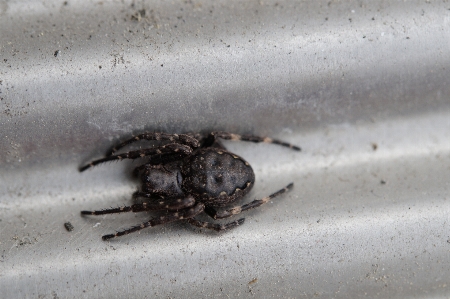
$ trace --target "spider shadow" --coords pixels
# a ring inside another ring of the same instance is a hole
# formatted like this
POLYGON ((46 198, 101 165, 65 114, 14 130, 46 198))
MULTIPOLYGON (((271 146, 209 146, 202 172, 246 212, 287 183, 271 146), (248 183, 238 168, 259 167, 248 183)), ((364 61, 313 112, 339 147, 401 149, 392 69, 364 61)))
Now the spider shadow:
MULTIPOLYGON (((200 235, 211 236, 216 237, 225 236, 231 233, 235 233, 242 225, 245 225, 245 222, 240 226, 229 229, 218 231, 213 229, 203 228, 198 227, 191 224, 185 221, 179 223, 180 225, 180 229, 184 229, 188 231, 194 235, 200 235)), ((210 222, 216 224, 225 224, 229 222, 237 220, 244 217, 235 218, 226 220, 223 219, 219 220, 215 220, 205 215, 197 216, 195 218, 206 222, 210 222)))

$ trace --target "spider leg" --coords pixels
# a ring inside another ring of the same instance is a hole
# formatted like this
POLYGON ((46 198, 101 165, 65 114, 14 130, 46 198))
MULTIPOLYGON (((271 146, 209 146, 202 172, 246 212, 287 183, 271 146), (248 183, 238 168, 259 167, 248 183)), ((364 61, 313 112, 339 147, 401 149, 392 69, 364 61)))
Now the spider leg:
POLYGON ((118 155, 114 155, 93 161, 90 163, 80 168, 80 172, 84 171, 89 168, 101 163, 113 160, 132 159, 141 158, 146 156, 157 155, 164 153, 181 153, 185 155, 192 153, 192 148, 186 145, 173 143, 158 147, 143 149, 120 154, 118 155))
POLYGON ((110 150, 107 154, 107 156, 114 154, 118 150, 123 147, 132 143, 142 140, 146 140, 165 141, 167 140, 172 142, 181 144, 186 145, 192 148, 196 148, 200 146, 199 141, 195 138, 189 135, 183 134, 177 134, 155 133, 143 133, 124 141, 110 150))
POLYGON ((200 213, 204 210, 204 204, 199 203, 194 206, 190 208, 181 210, 173 213, 155 218, 141 224, 125 230, 120 232, 117 232, 114 234, 105 235, 101 238, 104 240, 109 240, 109 239, 132 233, 138 231, 147 227, 151 227, 172 222, 179 220, 186 219, 194 217, 200 213))
POLYGON ((178 210, 191 207, 195 204, 195 199, 191 196, 183 198, 176 198, 164 200, 159 200, 154 203, 144 203, 134 204, 130 206, 126 206, 95 211, 81 211, 81 215, 100 215, 117 213, 130 212, 154 211, 159 210, 170 210, 168 211, 178 210))
POLYGON ((301 148, 297 146, 278 140, 269 138, 270 137, 262 137, 250 135, 241 135, 225 132, 213 132, 210 134, 216 138, 221 138, 226 140, 239 141, 246 141, 258 143, 262 142, 275 144, 290 148, 297 151, 301 151, 301 148))
POLYGON ((193 218, 186 220, 191 224, 198 227, 212 229, 219 231, 230 229, 243 224, 246 218, 242 218, 238 220, 224 224, 218 224, 207 222, 206 222, 193 218))
POLYGON ((148 161, 149 164, 153 165, 166 164, 175 161, 181 160, 187 154, 181 153, 166 153, 168 154, 163 154, 156 156, 152 157, 151 161, 148 161))
POLYGON ((161 207, 157 209, 159 210, 165 209, 170 210, 177 210, 189 207, 195 204, 195 199, 190 195, 186 197, 182 198, 178 198, 164 199, 164 197, 160 196, 160 198, 153 198, 159 194, 147 193, 139 191, 137 191, 133 194, 133 198, 144 197, 144 198, 153 199, 155 203, 153 203, 148 206, 161 207))
POLYGON ((217 211, 211 207, 205 207, 205 213, 211 217, 215 219, 220 219, 229 217, 240 213, 250 209, 258 207, 266 203, 272 199, 284 193, 289 190, 293 188, 293 183, 291 183, 285 187, 270 195, 259 200, 255 200, 247 204, 240 206, 235 207, 224 211, 217 211))

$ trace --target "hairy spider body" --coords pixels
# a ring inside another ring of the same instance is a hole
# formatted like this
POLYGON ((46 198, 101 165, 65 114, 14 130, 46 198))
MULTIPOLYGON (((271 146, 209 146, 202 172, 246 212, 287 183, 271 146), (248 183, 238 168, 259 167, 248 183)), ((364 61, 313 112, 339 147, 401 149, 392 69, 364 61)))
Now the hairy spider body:
POLYGON ((97 211, 81 211, 85 215, 97 215, 114 213, 165 210, 167 215, 154 218, 140 225, 115 234, 102 236, 105 240, 134 232, 147 227, 185 219, 192 225, 222 231, 240 225, 244 222, 244 218, 225 224, 216 224, 201 221, 193 217, 203 212, 215 219, 226 218, 263 204, 292 188, 293 183, 267 197, 223 211, 218 211, 214 208, 224 207, 244 197, 253 187, 255 180, 254 172, 249 163, 239 156, 228 151, 220 144, 217 138, 232 140, 237 140, 272 143, 288 147, 300 152, 300 148, 281 141, 254 136, 244 136, 223 132, 213 132, 205 137, 199 134, 181 134, 147 133, 139 135, 123 142, 116 147, 104 158, 94 161, 79 169, 83 171, 93 166, 107 161, 148 157, 148 161, 135 169, 135 173, 140 173, 142 184, 141 191, 135 192, 134 197, 148 198, 150 202, 139 203, 134 205, 97 211), (165 141, 170 143, 157 146, 115 155, 116 150, 141 139, 148 140, 165 141))

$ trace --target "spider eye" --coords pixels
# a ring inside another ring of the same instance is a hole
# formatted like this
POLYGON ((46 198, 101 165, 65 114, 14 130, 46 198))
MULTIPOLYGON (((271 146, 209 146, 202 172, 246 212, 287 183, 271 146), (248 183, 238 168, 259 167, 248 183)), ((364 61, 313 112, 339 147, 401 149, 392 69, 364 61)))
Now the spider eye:
POLYGON ((215 182, 219 184, 223 182, 223 178, 220 176, 215 176, 214 178, 215 182))

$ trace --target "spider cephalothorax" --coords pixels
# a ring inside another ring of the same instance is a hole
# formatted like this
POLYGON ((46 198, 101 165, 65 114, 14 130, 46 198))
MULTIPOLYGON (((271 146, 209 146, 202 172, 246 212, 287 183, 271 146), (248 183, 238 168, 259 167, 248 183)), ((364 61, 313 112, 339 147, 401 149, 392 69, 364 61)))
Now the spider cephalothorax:
POLYGON ((201 221, 193 217, 203 212, 215 219, 225 218, 259 206, 292 188, 293 183, 267 197, 223 211, 216 211, 216 208, 228 205, 244 197, 254 185, 255 177, 252 167, 243 158, 228 151, 219 142, 217 138, 258 142, 275 143, 299 151, 299 147, 276 140, 254 136, 244 136, 223 132, 212 132, 206 137, 199 134, 181 134, 147 133, 136 136, 123 142, 113 149, 105 158, 94 161, 80 169, 80 172, 100 163, 113 160, 132 159, 148 157, 148 161, 134 170, 141 175, 142 185, 141 191, 135 192, 134 197, 150 198, 150 202, 146 202, 123 207, 96 211, 81 211, 85 215, 97 215, 132 211, 136 212, 158 210, 166 210, 167 214, 153 219, 138 226, 113 234, 103 236, 104 240, 127 234, 148 227, 184 219, 196 226, 214 229, 218 231, 231 228, 244 223, 244 218, 225 224, 217 224, 201 221), (129 144, 140 140, 153 140, 166 142, 165 144, 154 147, 113 155, 117 150, 129 144))

